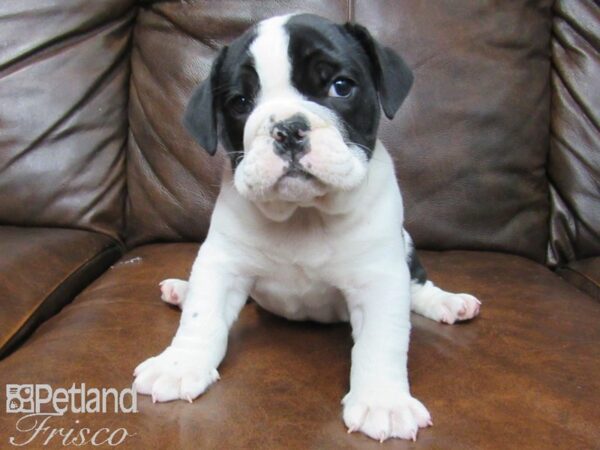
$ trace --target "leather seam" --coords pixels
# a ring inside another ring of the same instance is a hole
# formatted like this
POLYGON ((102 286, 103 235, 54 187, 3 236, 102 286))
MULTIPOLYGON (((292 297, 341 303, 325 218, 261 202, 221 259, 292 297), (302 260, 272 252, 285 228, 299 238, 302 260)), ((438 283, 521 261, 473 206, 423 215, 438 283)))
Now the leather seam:
POLYGON ((565 266, 562 266, 557 269, 557 274, 570 285, 594 300, 600 300, 600 284, 585 274, 573 268, 565 266), (570 279, 565 276, 566 272, 570 272, 572 278, 570 279))
MULTIPOLYGON (((115 251, 120 255, 122 253, 119 244, 111 243, 99 252, 87 259, 71 271, 58 282, 54 286, 37 304, 33 310, 23 320, 19 321, 17 326, 14 326, 10 335, 0 346, 0 358, 5 357, 11 350, 11 348, 24 336, 19 336, 20 332, 30 326, 36 327, 49 320, 38 321, 40 312, 43 308, 53 296, 57 295, 61 288, 68 284, 72 280, 76 280, 89 267, 96 261, 100 261, 106 256, 115 251)), ((73 301, 81 292, 86 286, 81 289, 68 301, 63 304, 53 315, 57 313, 65 306, 73 301)))
POLYGON ((563 266, 559 268, 559 271, 571 272, 578 275, 592 285, 599 289, 600 289, 600 283, 599 283, 590 277, 585 273, 583 272, 568 266, 563 266))

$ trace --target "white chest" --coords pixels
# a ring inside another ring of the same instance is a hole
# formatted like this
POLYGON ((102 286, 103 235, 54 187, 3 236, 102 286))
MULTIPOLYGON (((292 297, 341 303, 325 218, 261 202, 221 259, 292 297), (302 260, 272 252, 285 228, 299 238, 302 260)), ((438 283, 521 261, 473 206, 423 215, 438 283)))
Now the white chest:
POLYGON ((262 243, 257 246, 254 257, 256 280, 251 295, 258 304, 269 311, 292 320, 314 320, 324 322, 331 322, 347 320, 347 313, 343 296, 328 280, 328 274, 337 251, 328 235, 327 229, 320 224, 318 215, 303 214, 298 216, 297 222, 288 222, 285 227, 271 229, 262 243))
POLYGON ((261 306, 271 312, 291 320, 312 320, 324 322, 348 321, 347 309, 342 295, 339 290, 329 284, 320 277, 318 273, 306 269, 298 265, 291 264, 287 266, 278 266, 272 274, 258 277, 250 296, 261 306))

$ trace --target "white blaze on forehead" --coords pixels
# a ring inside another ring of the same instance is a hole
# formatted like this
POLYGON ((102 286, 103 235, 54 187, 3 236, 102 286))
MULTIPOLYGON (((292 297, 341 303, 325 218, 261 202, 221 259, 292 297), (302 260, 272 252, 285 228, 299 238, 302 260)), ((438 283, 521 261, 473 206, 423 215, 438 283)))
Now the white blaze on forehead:
POLYGON ((259 102, 264 99, 289 95, 298 96, 298 92, 291 86, 291 65, 288 52, 289 36, 284 26, 291 15, 272 17, 258 24, 257 36, 249 49, 254 59, 255 67, 260 83, 259 102))

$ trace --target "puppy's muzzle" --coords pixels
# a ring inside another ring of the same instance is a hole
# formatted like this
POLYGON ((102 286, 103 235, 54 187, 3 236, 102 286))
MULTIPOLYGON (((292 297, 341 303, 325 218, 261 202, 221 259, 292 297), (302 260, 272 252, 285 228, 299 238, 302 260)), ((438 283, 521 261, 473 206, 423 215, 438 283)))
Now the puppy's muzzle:
POLYGON ((298 113, 287 119, 275 123, 271 129, 271 135, 274 140, 274 152, 284 160, 289 162, 290 166, 296 164, 301 157, 309 151, 309 143, 308 134, 310 127, 308 120, 304 115, 298 113))

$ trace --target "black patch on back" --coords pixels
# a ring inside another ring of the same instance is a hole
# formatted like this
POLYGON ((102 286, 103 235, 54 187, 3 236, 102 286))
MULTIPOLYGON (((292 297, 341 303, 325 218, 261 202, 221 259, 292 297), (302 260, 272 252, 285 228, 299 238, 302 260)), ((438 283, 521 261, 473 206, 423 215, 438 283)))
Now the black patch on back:
POLYGON ((427 274, 418 257, 415 248, 413 247, 411 252, 408 256, 409 260, 409 268, 410 272, 411 280, 419 284, 423 285, 427 280, 427 274))

